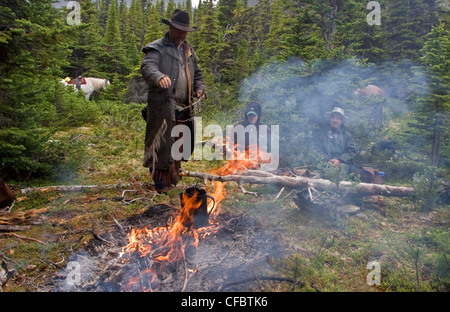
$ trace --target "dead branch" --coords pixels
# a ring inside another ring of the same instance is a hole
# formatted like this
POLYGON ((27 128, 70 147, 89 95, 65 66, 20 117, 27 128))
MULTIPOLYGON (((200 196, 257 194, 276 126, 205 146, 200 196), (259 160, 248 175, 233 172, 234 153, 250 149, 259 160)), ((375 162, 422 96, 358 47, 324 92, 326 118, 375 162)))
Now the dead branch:
POLYGON ((125 231, 123 227, 117 220, 113 215, 112 217, 114 222, 117 226, 121 232, 124 232, 125 231))
POLYGON ((20 239, 33 241, 41 244, 46 245, 47 243, 40 241, 40 240, 28 237, 19 235, 14 233, 0 233, 0 235, 7 236, 13 236, 20 239))
POLYGON ((93 224, 91 231, 90 231, 94 238, 109 245, 115 246, 113 245, 115 244, 103 238, 98 234, 94 231, 94 226, 93 224))
POLYGON ((273 201, 277 201, 278 199, 284 191, 285 190, 285 186, 284 188, 283 186, 273 201))
POLYGON ((275 175, 267 172, 263 175, 259 174, 257 176, 252 175, 253 171, 249 169, 244 175, 233 175, 221 176, 198 172, 181 171, 181 174, 186 176, 202 178, 206 180, 212 180, 222 182, 236 182, 239 184, 245 183, 266 184, 288 188, 297 189, 305 189, 311 187, 318 191, 340 191, 355 195, 364 196, 379 195, 384 196, 405 197, 413 195, 415 191, 413 187, 405 187, 365 183, 358 183, 347 181, 341 181, 338 186, 337 184, 331 181, 323 179, 313 179, 300 176, 292 177, 275 175))
POLYGON ((0 224, 0 231, 22 231, 30 229, 30 226, 26 226, 8 225, 4 225, 0 224))
POLYGON ((241 191, 244 194, 246 194, 255 195, 253 196, 257 197, 257 193, 255 192, 253 192, 245 190, 243 186, 241 181, 238 181, 238 186, 241 191))
POLYGON ((32 192, 38 191, 43 192, 53 191, 68 192, 78 192, 86 190, 99 189, 115 189, 126 188, 134 185, 130 183, 123 184, 119 182, 119 183, 115 184, 105 185, 61 185, 57 186, 37 187, 33 187, 25 188, 21 190, 22 194, 26 195, 32 192))

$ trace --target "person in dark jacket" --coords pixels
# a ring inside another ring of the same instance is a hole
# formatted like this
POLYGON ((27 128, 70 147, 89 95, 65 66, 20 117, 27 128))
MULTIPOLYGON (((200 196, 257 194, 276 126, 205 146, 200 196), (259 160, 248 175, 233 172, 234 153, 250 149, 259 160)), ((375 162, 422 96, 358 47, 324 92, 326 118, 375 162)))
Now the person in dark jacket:
POLYGON ((178 124, 185 124, 191 131, 191 137, 182 139, 191 141, 191 154, 194 147, 192 99, 206 96, 205 92, 206 86, 202 71, 198 64, 199 60, 194 50, 186 40, 187 34, 197 29, 189 26, 190 22, 188 12, 177 9, 172 14, 170 21, 164 19, 161 21, 169 26, 169 30, 164 37, 148 44, 143 49, 145 56, 141 65, 141 74, 149 86, 147 107, 143 112, 143 116, 147 123, 146 127, 145 146, 143 165, 149 168, 156 189, 159 190, 176 185, 180 178, 178 171, 181 166, 180 161, 173 160, 171 151, 174 140, 171 136, 172 128, 178 124))
POLYGON ((229 150, 236 150, 243 151, 247 150, 249 146, 254 145, 258 147, 258 149, 261 148, 260 144, 260 140, 263 135, 267 137, 267 146, 262 147, 266 152, 269 148, 270 142, 270 129, 271 128, 267 127, 267 133, 260 133, 261 126, 268 126, 262 122, 262 108, 260 104, 256 102, 251 102, 246 105, 244 112, 244 117, 242 121, 235 124, 233 129, 233 133, 226 134, 231 138, 232 138, 233 146, 228 146, 229 150), (239 126, 242 126, 243 132, 237 131, 239 126), (241 135, 241 142, 239 139, 239 135, 241 135))
POLYGON ((345 129, 344 120, 348 118, 345 114, 345 112, 342 108, 334 107, 332 111, 326 113, 329 117, 329 127, 316 135, 315 140, 316 147, 319 152, 325 159, 328 165, 333 166, 343 165, 342 166, 346 175, 352 172, 353 168, 352 160, 356 155, 356 144, 352 135, 345 129))

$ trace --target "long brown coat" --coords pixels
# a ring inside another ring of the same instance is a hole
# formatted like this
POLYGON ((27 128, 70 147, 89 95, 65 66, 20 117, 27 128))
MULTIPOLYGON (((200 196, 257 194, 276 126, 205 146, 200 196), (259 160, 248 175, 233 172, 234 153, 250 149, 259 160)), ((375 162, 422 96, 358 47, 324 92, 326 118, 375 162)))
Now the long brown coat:
MULTIPOLYGON (((167 32, 164 37, 149 44, 142 49, 146 54, 141 65, 141 72, 149 87, 148 95, 147 114, 147 119, 145 142, 145 149, 143 165, 152 169, 154 161, 156 170, 163 170, 167 169, 173 160, 171 156, 171 150, 173 139, 171 136, 171 130, 176 124, 174 102, 175 88, 181 63, 177 47, 171 42, 167 32), (173 84, 167 89, 163 89, 158 86, 158 81, 165 76, 169 76, 173 84), (157 158, 153 160, 153 153, 155 145, 158 145, 156 151, 157 158), (166 130, 164 131, 164 122, 166 126, 166 130)), ((198 58, 193 48, 185 41, 184 45, 191 78, 188 93, 192 98, 192 94, 198 91, 204 92, 206 87, 202 72, 198 64, 198 58)), ((184 104, 188 106, 189 102, 184 104)))

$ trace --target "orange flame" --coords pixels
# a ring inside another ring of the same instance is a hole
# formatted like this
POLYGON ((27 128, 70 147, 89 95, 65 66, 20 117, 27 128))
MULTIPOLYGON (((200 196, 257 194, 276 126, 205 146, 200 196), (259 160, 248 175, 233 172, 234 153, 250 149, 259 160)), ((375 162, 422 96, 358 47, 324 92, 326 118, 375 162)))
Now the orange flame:
MULTIPOLYGON (((150 284, 154 281, 158 275, 155 266, 157 266, 162 273, 169 264, 176 263, 185 258, 185 248, 187 243, 183 243, 183 236, 191 237, 191 245, 197 248, 200 240, 214 233, 214 225, 203 227, 197 229, 194 227, 195 215, 201 206, 202 202, 198 199, 198 191, 194 189, 192 196, 188 196, 183 192, 181 198, 182 206, 182 210, 175 218, 172 223, 165 226, 150 228, 132 229, 128 237, 129 243, 123 248, 121 256, 130 255, 136 251, 140 257, 150 256, 153 260, 153 267, 142 273, 149 274, 151 277, 150 284)), ((249 150, 248 148, 243 152, 236 151, 235 157, 227 162, 223 167, 210 171, 210 173, 223 176, 242 172, 248 169, 259 169, 261 161, 259 157, 255 160, 249 160, 249 150), (245 153, 243 157, 237 153, 245 153)), ((211 196, 215 199, 215 206, 211 200, 207 208, 207 214, 212 216, 220 214, 220 203, 226 196, 225 183, 214 181, 213 184, 214 192, 211 196)), ((130 287, 139 280, 139 276, 129 280, 128 286, 130 287)), ((258 150, 259 155, 263 152, 258 150)))

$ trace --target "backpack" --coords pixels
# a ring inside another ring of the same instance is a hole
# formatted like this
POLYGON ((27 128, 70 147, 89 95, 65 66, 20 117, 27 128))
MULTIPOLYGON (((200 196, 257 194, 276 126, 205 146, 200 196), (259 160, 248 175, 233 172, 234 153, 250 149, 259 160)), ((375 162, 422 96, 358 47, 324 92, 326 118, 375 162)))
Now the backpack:
POLYGON ((384 184, 384 179, 379 170, 371 167, 360 167, 356 168, 355 172, 360 178, 361 182, 367 183, 380 184, 384 184))

